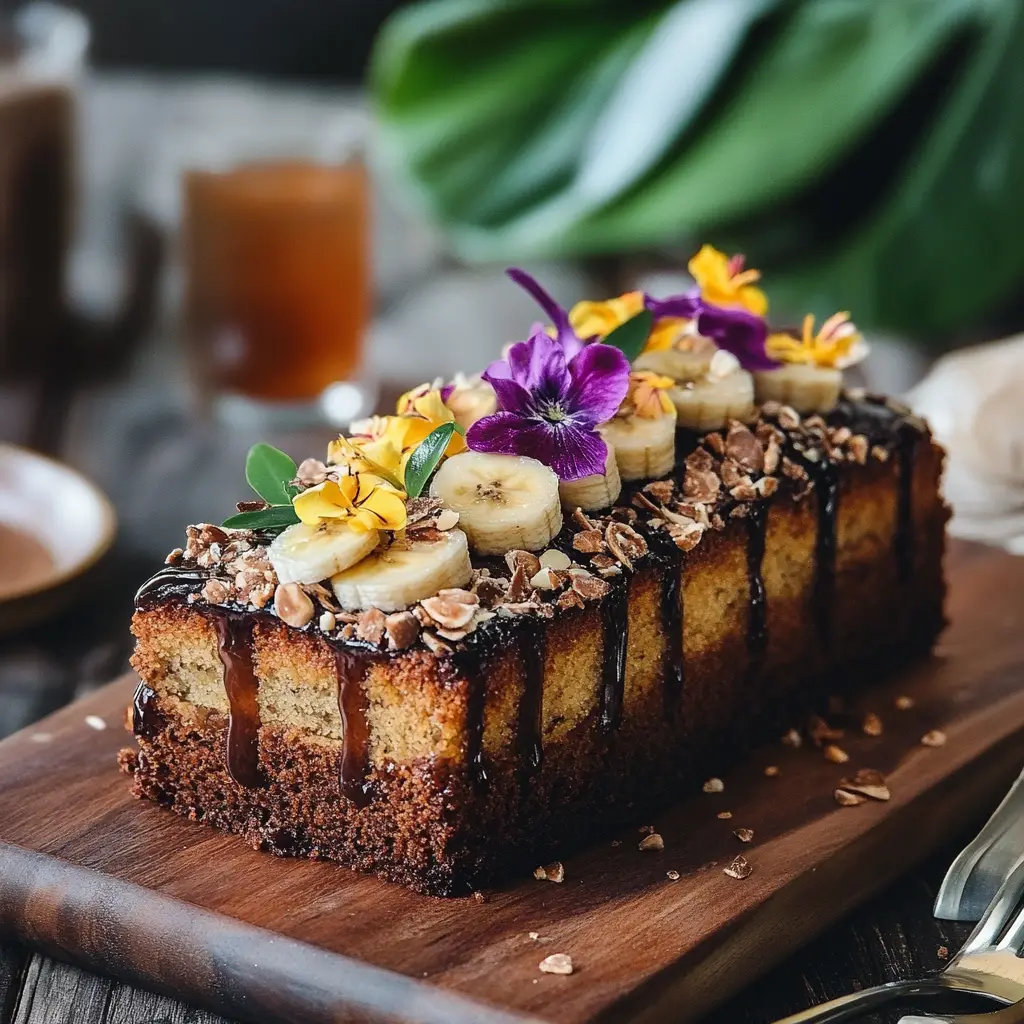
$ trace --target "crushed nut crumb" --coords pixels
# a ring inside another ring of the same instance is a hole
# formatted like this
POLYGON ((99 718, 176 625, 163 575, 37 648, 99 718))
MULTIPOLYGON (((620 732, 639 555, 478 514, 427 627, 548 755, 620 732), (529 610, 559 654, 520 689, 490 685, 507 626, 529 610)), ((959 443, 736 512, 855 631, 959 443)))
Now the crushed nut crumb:
POLYGON ((741 855, 734 858, 733 860, 723 871, 727 876, 742 880, 748 877, 752 872, 752 867, 745 857, 741 855))
POLYGON ((914 698, 904 695, 896 697, 894 703, 896 710, 905 711, 912 709, 915 705, 914 698))
POLYGON ((568 954, 560 953, 556 953, 550 955, 540 962, 539 969, 545 973, 560 975, 569 975, 573 973, 573 963, 571 958, 568 954))
POLYGON ((803 741, 800 732, 794 728, 790 728, 787 732, 780 740, 784 745, 794 749, 801 747, 803 741))
POLYGON ((765 767, 764 772, 765 777, 776 777, 780 774, 780 770, 778 766, 774 765, 770 765, 765 767))
POLYGON ((940 747, 945 745, 947 738, 945 733, 938 729, 927 732, 921 739, 921 744, 927 747, 940 747))
POLYGON ((837 804, 844 807, 857 806, 866 802, 866 798, 858 794, 853 793, 841 788, 837 788, 834 792, 834 798, 837 804))
POLYGON ((827 744, 823 750, 823 754, 826 760, 836 764, 841 764, 849 761, 849 755, 846 751, 834 744, 827 744))
POLYGON ((724 783, 720 778, 712 777, 703 784, 703 793, 719 793, 724 791, 724 783))
POLYGON ((557 883, 562 883, 565 877, 564 866, 560 861, 555 861, 545 866, 538 866, 534 871, 534 878, 538 880, 545 880, 557 883))
POLYGON ((640 851, 664 850, 664 841, 660 834, 654 832, 645 836, 637 846, 640 851))
POLYGON ((862 730, 866 735, 874 737, 882 735, 883 731, 883 724, 881 718, 873 712, 869 712, 865 716, 862 723, 862 730))
POLYGON ((85 719, 86 725, 97 731, 104 731, 107 727, 107 722, 102 718, 95 715, 88 715, 85 719))
POLYGON ((717 818, 721 820, 730 820, 733 816, 732 811, 722 811, 717 814, 717 818))
POLYGON ((754 831, 748 828, 739 828, 733 831, 735 836, 741 843, 752 843, 754 836, 754 831))

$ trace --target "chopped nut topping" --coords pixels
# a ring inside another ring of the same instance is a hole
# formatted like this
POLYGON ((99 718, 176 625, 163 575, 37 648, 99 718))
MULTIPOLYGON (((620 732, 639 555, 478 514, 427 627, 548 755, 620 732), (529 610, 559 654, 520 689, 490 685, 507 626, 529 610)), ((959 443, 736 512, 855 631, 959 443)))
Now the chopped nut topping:
POLYGON ((523 602, 530 594, 529 576, 521 563, 514 568, 512 577, 504 599, 511 604, 517 604, 523 602))
POLYGON ((230 596, 230 588, 224 581, 214 578, 210 578, 204 585, 201 592, 203 599, 212 604, 221 604, 227 602, 230 596))
POLYGON ((595 529, 582 531, 573 535, 573 545, 574 549, 582 553, 589 554, 595 554, 604 550, 604 540, 601 531, 595 529))
POLYGON ((530 585, 535 589, 549 591, 558 590, 567 583, 569 578, 567 574, 555 570, 544 565, 529 581, 530 585))
POLYGON ((410 611, 399 611, 386 616, 385 621, 385 629, 388 640, 389 649, 396 650, 403 650, 415 643, 419 636, 420 626, 415 616, 410 611))
POLYGON ((290 626, 301 628, 307 625, 312 620, 314 613, 314 607, 313 602, 297 583, 286 583, 277 587, 274 599, 274 609, 279 618, 290 626))
POLYGON ((841 788, 837 788, 834 793, 834 798, 837 804, 844 807, 857 806, 866 802, 866 798, 860 795, 841 788))
POLYGON ((452 593, 464 594, 472 599, 471 603, 458 598, 438 595, 420 602, 422 608, 438 626, 448 630, 459 630, 466 626, 472 619, 479 600, 476 596, 464 591, 448 591, 452 593))
POLYGON ((838 764, 849 762, 849 754, 835 744, 829 744, 824 747, 823 753, 826 760, 838 764))
POLYGON ((607 595, 611 588, 610 584, 594 576, 585 576, 573 574, 571 578, 571 589, 585 601, 598 600, 607 595))
POLYGON ((703 784, 703 793, 719 793, 724 791, 724 783, 720 778, 712 777, 703 784))
POLYGON ((595 525, 578 506, 572 513, 572 517, 581 528, 584 531, 596 529, 595 525))
POLYGON ((764 451, 751 429, 735 421, 730 427, 725 440, 725 455, 742 469, 748 472, 762 472, 764 467, 764 451))
POLYGON ((326 633, 334 630, 336 626, 336 617, 331 611, 325 611, 320 615, 318 624, 321 631, 326 633))
POLYGON ((357 620, 355 632, 359 639, 378 646, 384 637, 386 617, 383 612, 376 608, 371 608, 360 613, 357 620))
POLYGON ((749 877, 753 870, 746 858, 741 855, 734 858, 733 860, 723 871, 727 876, 741 880, 749 877))
POLYGON ((540 560, 533 553, 523 550, 515 549, 505 554, 505 560, 515 580, 515 575, 521 568, 527 580, 535 575, 541 568, 540 560))
POLYGON ((865 716, 862 723, 862 730, 866 735, 874 737, 882 735, 883 731, 883 723, 879 716, 873 712, 869 712, 865 716))
POLYGON ((869 448, 869 444, 867 438, 862 435, 855 435, 848 440, 847 449, 852 458, 857 464, 864 465, 867 460, 869 448))
POLYGON ((165 557, 165 565, 176 565, 181 562, 184 553, 182 548, 176 547, 165 557))
POLYGON ((928 747, 940 747, 945 745, 947 738, 945 733, 938 729, 927 732, 921 739, 921 744, 928 747))
POLYGON ((791 406, 783 405, 778 410, 776 417, 780 426, 784 429, 789 430, 793 430, 801 426, 801 417, 791 406))
POLYGON ((441 531, 448 531, 454 528, 459 522, 459 513, 450 509, 444 509, 438 515, 435 521, 436 528, 441 531))
POLYGON ((572 561, 570 557, 562 551, 555 549, 547 549, 539 557, 540 566, 556 570, 567 570, 572 565, 572 561))
POLYGON ((442 640, 426 629, 421 635, 424 643, 432 653, 439 655, 443 655, 452 653, 452 648, 442 640))
POLYGON ((550 955, 540 962, 539 969, 545 973, 561 975, 569 975, 573 973, 573 965, 571 957, 567 954, 561 953, 556 953, 550 955))
POLYGON ((637 846, 640 851, 659 851, 664 849, 664 842, 662 836, 656 832, 646 835, 637 846))
POLYGON ((754 833, 752 829, 746 828, 739 828, 734 830, 734 834, 739 841, 746 844, 753 842, 754 833))
POLYGON ((608 524, 605 530, 605 540, 612 555, 628 569, 633 570, 633 561, 641 557, 647 553, 647 545, 643 538, 631 527, 623 523, 613 522, 608 524))
POLYGON ((538 866, 534 871, 534 878, 538 880, 545 880, 557 883, 562 883, 565 877, 564 866, 560 861, 555 861, 545 866, 538 866))

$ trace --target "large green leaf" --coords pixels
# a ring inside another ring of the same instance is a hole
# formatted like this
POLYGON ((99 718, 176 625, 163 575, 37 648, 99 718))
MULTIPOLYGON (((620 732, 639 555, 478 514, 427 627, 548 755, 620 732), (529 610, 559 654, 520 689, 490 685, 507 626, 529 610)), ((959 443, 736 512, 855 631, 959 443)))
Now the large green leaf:
POLYGON ((995 302, 1024 272, 1023 88, 1021 0, 681 0, 630 4, 601 0, 435 0, 399 16, 385 31, 376 57, 374 79, 386 161, 468 258, 513 260, 658 247, 693 247, 705 238, 743 248, 762 266, 776 307, 788 313, 850 307, 860 322, 924 333, 953 326, 995 302), (907 108, 920 114, 900 135, 907 108))

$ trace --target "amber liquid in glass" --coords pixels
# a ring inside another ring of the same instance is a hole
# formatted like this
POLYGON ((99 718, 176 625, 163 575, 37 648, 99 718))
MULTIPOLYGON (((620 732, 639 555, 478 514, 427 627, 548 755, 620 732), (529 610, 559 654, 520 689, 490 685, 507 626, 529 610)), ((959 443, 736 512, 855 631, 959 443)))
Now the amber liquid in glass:
POLYGON ((363 337, 369 314, 369 188, 365 169, 357 163, 335 166, 290 163, 248 165, 226 173, 190 172, 185 181, 185 250, 188 329, 191 357, 197 382, 204 397, 226 392, 271 402, 293 402, 316 399, 332 382, 354 379, 360 367, 363 337))

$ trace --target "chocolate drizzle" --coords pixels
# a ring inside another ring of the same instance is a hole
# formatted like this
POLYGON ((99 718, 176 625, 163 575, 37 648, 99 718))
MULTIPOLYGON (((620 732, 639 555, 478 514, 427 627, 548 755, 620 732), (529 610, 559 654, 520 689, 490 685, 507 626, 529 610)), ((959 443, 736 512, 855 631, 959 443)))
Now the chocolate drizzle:
POLYGON ((747 566, 749 595, 747 640, 749 659, 749 671, 752 676, 760 671, 767 648, 767 607, 766 594, 762 571, 762 566, 765 548, 769 504, 765 502, 749 503, 745 521, 748 533, 747 566))
POLYGON ((199 590, 210 575, 197 568, 188 568, 172 566, 161 570, 144 582, 137 592, 134 600, 136 608, 145 608, 160 601, 172 598, 186 598, 199 590))
POLYGON ((516 738, 518 769, 521 784, 528 780, 540 767, 542 760, 542 728, 544 665, 546 649, 546 630, 543 622, 525 624, 520 648, 523 667, 524 688, 519 708, 516 738))
POLYGON ((664 693, 667 712, 672 714, 678 706, 684 687, 683 615, 682 564, 681 552, 676 549, 677 557, 668 564, 663 571, 662 586, 662 626, 666 639, 664 658, 664 693))
POLYGON ((337 648, 335 653, 338 687, 338 704, 343 726, 343 742, 339 776, 340 789, 343 795, 355 803, 357 807, 365 807, 370 801, 371 795, 367 782, 370 764, 369 729, 367 718, 368 701, 364 684, 374 656, 371 652, 359 649, 337 648))
POLYGON ((137 737, 149 740, 153 739, 163 726, 163 720, 153 703, 156 696, 155 691, 141 681, 135 692, 133 703, 133 734, 137 737))
POLYGON ((483 743, 486 688, 486 667, 488 663, 486 657, 477 651, 467 652, 460 658, 461 668, 468 682, 467 709, 466 713, 467 729, 467 762, 471 784, 477 792, 484 792, 489 786, 489 779, 483 757, 483 743))
POLYGON ((819 637, 824 645, 831 641, 833 613, 835 598, 837 531, 840 479, 838 468, 823 452, 818 459, 808 459, 803 449, 793 446, 793 452, 813 482, 817 501, 817 528, 815 544, 815 571, 812 612, 819 637))
POLYGON ((914 566, 913 483, 918 435, 916 430, 904 422, 899 431, 897 448, 898 470, 897 520, 894 535, 894 540, 898 579, 904 583, 912 577, 914 566))
POLYGON ((602 729, 609 731, 617 727, 621 719, 625 685, 626 654, 628 639, 628 580, 613 588, 604 600, 602 608, 603 636, 602 686, 600 720, 602 729))
POLYGON ((267 784, 259 764, 258 736, 260 725, 258 698, 258 683, 251 659, 253 622, 251 618, 207 610, 206 614, 211 618, 218 637, 218 653, 224 668, 224 683, 229 705, 229 716, 227 736, 226 764, 231 777, 240 785, 250 788, 260 788, 267 784))

